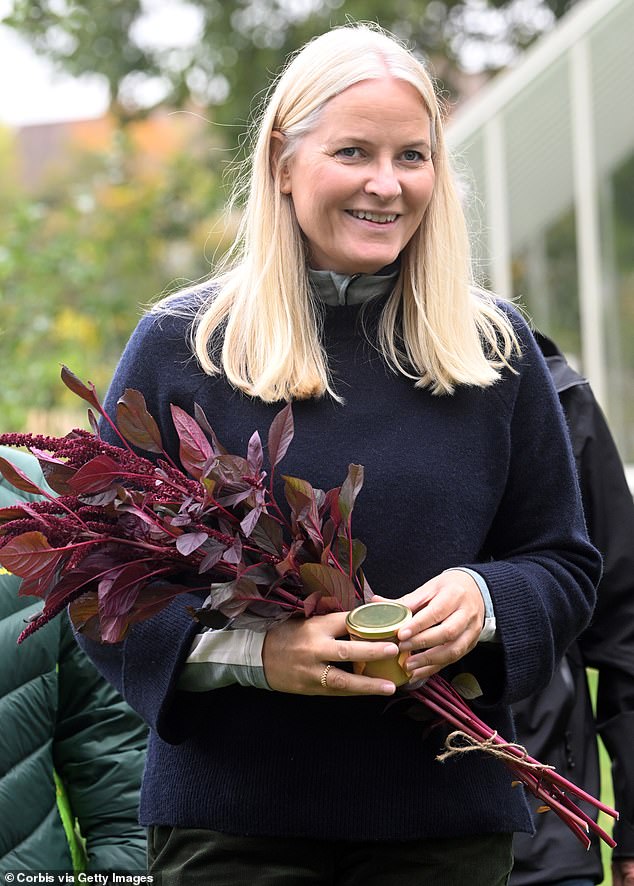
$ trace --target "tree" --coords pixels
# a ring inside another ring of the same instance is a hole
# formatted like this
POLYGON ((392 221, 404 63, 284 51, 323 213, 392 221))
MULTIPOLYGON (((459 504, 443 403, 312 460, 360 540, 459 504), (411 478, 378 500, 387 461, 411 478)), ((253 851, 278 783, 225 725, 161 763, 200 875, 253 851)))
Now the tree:
POLYGON ((253 109, 252 97, 260 95, 287 55, 312 36, 349 19, 377 21, 434 60, 434 71, 452 90, 452 70, 461 65, 483 69, 498 69, 564 12, 574 0, 397 0, 387 5, 384 0, 166 0, 161 4, 130 0, 13 0, 4 23, 16 29, 39 51, 73 74, 97 73, 108 81, 114 111, 124 120, 146 112, 160 101, 174 108, 192 100, 200 107, 214 106, 214 120, 243 126, 253 109))
MULTIPOLYGON (((72 150, 64 166, 42 184, 37 194, 3 192, 0 196, 0 290, 3 308, 0 324, 0 363, 3 367, 0 424, 1 431, 40 430, 39 415, 76 408, 76 401, 59 380, 60 364, 65 363, 80 377, 93 381, 103 395, 123 347, 144 308, 159 297, 206 275, 214 252, 225 247, 215 215, 224 198, 217 161, 210 147, 210 136, 204 124, 186 133, 187 143, 159 161, 144 150, 145 141, 160 141, 161 131, 155 119, 112 131, 112 138, 100 151, 72 150)), ((60 422, 72 426, 73 418, 60 416, 60 422)), ((82 409, 78 420, 86 419, 82 409)))

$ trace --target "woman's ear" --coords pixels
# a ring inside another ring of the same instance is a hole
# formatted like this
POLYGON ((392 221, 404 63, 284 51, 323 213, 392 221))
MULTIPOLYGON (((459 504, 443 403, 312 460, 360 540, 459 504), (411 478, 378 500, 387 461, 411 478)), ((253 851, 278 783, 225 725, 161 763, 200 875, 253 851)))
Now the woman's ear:
POLYGON ((288 194, 292 192, 290 172, 286 161, 280 164, 280 160, 286 141, 286 137, 280 132, 275 130, 271 133, 270 150, 270 160, 271 172, 274 179, 278 177, 281 193, 288 194))

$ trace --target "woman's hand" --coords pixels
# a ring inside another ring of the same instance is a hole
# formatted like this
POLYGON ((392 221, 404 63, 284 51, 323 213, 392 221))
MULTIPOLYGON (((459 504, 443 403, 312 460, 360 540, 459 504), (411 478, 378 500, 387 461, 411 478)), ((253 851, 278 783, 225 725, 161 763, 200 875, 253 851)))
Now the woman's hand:
POLYGON ((263 647, 263 661, 266 679, 272 689, 295 694, 340 696, 355 695, 392 695, 396 690, 395 684, 387 680, 358 675, 337 667, 337 663, 360 661, 371 661, 397 657, 399 650, 394 642, 359 641, 351 642, 346 639, 337 639, 347 636, 345 621, 346 613, 337 612, 305 618, 291 618, 267 631, 263 647))
POLYGON ((402 665, 411 675, 411 681, 415 682, 426 679, 446 666, 460 659, 475 647, 484 624, 485 612, 482 595, 475 580, 468 573, 458 570, 450 570, 437 576, 398 600, 412 610, 415 618, 398 632, 400 651, 410 653, 402 665))

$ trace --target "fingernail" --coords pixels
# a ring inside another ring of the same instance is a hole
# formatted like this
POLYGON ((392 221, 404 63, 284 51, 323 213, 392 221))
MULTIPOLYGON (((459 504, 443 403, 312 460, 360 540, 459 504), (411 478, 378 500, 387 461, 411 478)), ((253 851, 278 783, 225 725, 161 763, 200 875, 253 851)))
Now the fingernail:
POLYGON ((405 629, 400 630, 398 634, 400 640, 408 640, 412 635, 412 630, 407 628, 403 628, 405 629))
POLYGON ((396 689, 395 684, 389 682, 381 684, 381 692, 385 694, 394 694, 396 689))
POLYGON ((383 649, 383 654, 387 657, 395 656, 399 654, 399 647, 395 644, 391 643, 386 645, 383 649))

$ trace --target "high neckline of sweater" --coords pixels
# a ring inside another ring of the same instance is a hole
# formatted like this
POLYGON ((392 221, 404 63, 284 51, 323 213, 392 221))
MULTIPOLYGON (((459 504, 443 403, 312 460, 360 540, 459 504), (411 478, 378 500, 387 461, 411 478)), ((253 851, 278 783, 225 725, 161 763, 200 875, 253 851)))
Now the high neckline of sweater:
POLYGON ((392 288, 400 270, 400 263, 397 261, 379 270, 376 274, 361 274, 347 275, 327 270, 308 269, 308 275, 312 291, 321 302, 329 306, 360 305, 378 296, 383 296, 388 294, 392 288))

